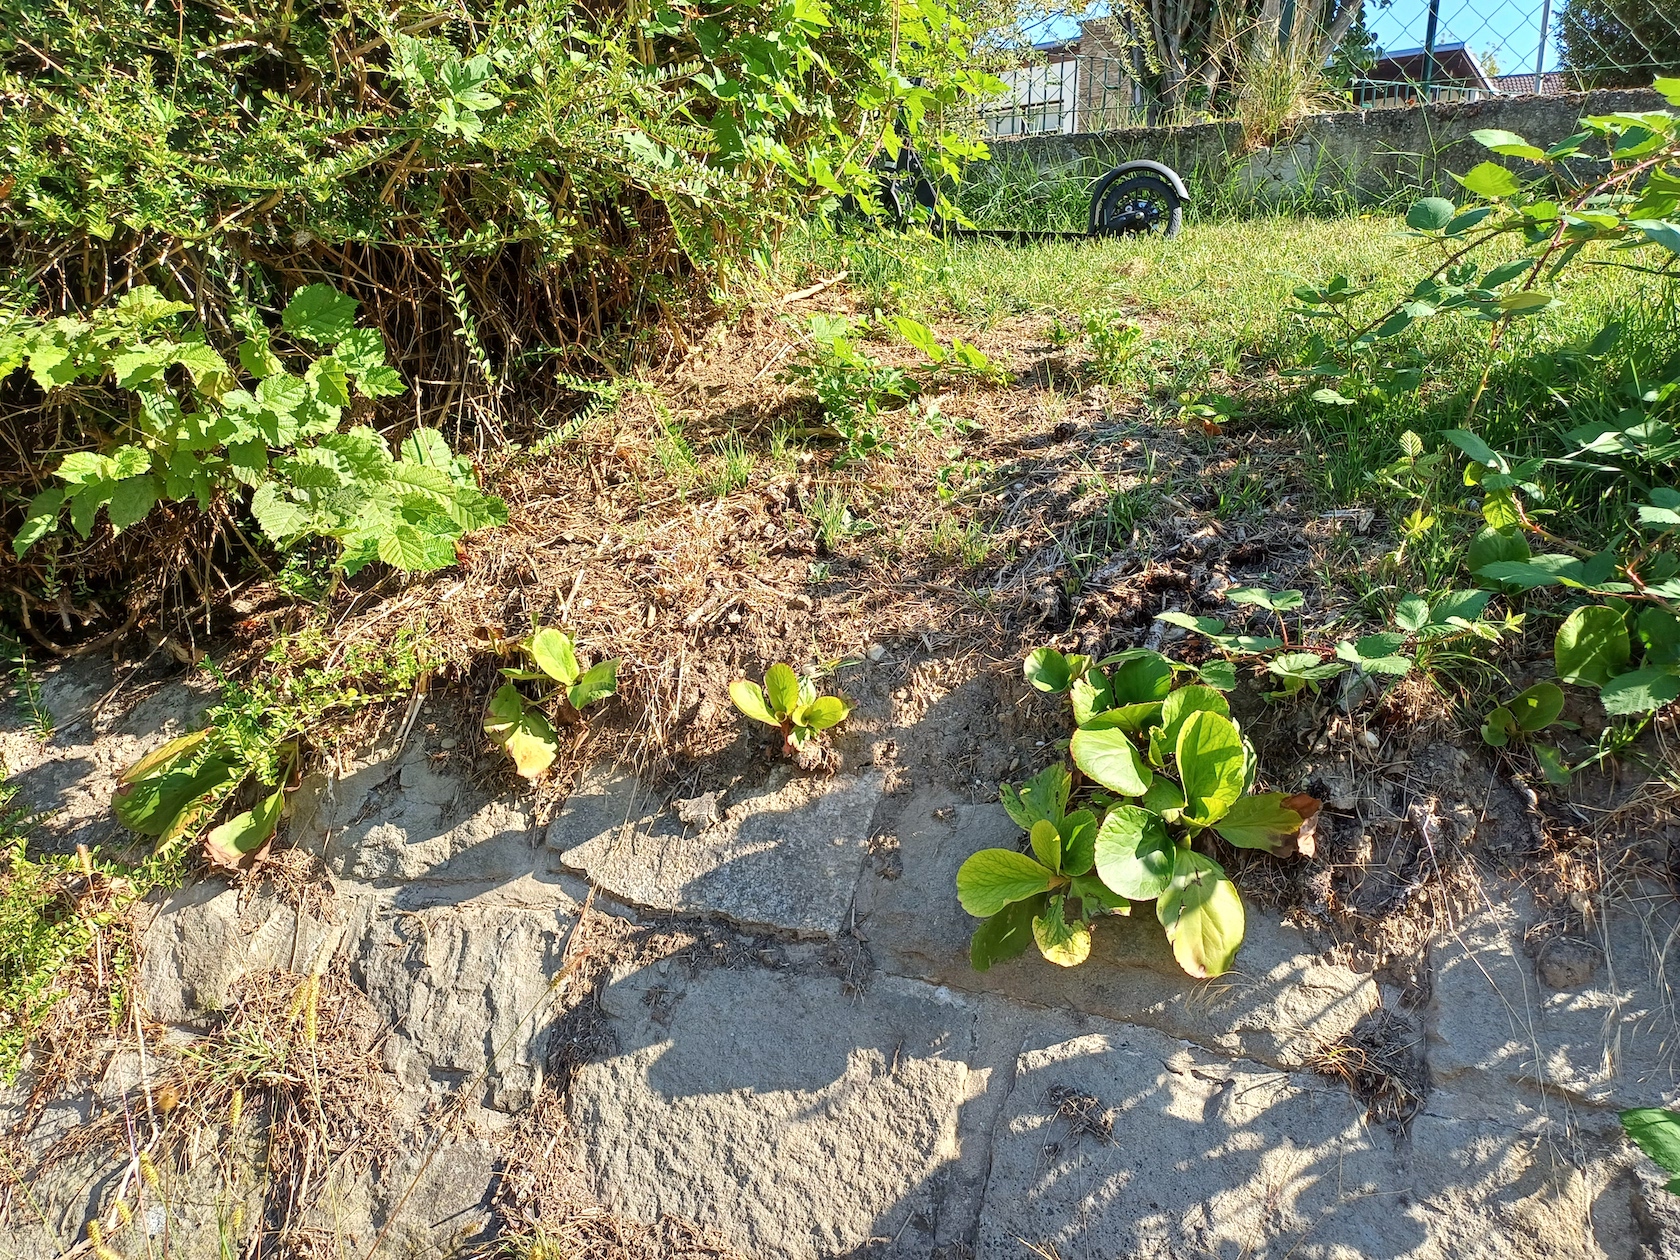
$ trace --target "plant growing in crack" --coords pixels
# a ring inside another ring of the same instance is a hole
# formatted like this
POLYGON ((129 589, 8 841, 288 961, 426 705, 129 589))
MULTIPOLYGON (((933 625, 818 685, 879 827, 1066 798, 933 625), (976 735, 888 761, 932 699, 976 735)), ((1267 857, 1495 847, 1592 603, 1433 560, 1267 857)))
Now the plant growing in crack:
POLYGON ((1208 850, 1215 835, 1235 847, 1260 849, 1281 857, 1309 848, 1319 802, 1311 796, 1253 792, 1258 760, 1219 690, 1197 682, 1175 687, 1175 676, 1188 669, 1149 649, 1132 649, 1100 661, 1039 649, 1028 657, 1023 672, 1041 691, 1070 693, 1076 726, 1069 745, 1074 765, 1091 785, 1084 807, 1067 812, 1075 779, 1064 766, 1052 766, 1021 787, 1000 789, 1005 810, 1028 834, 1032 855, 1005 849, 985 849, 967 858, 957 875, 957 891, 965 910, 983 920, 971 943, 971 961, 978 971, 1021 953, 1033 942, 1048 961, 1065 966, 1081 964, 1090 954, 1092 923, 1106 914, 1129 913, 1132 902, 1152 900, 1179 965, 1192 977, 1214 977, 1230 969, 1245 934, 1245 916, 1238 890, 1208 850))
POLYGON ((575 640, 563 631, 544 627, 520 641, 519 648, 535 668, 502 668, 500 672, 508 679, 492 696, 483 725, 485 733, 513 759, 517 773, 528 779, 538 779, 552 764, 558 752, 558 737, 545 706, 564 724, 574 725, 585 721, 584 709, 617 693, 619 659, 606 659, 588 667, 579 657, 575 640), (545 694, 538 700, 530 700, 515 686, 522 681, 542 685, 545 694))
POLYGON ((762 685, 743 678, 732 681, 728 689, 733 703, 747 717, 779 729, 783 736, 785 754, 794 758, 824 731, 837 725, 849 715, 850 705, 840 697, 820 695, 812 678, 800 678, 786 663, 777 663, 767 670, 762 685))

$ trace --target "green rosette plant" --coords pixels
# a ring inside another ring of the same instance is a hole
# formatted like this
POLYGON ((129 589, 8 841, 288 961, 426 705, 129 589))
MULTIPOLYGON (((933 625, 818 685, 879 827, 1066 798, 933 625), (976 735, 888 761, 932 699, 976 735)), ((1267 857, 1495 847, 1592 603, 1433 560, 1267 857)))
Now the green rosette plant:
POLYGON ((776 663, 767 670, 762 686, 747 679, 731 681, 729 692, 734 705, 747 717, 777 728, 783 733, 786 755, 794 756, 823 731, 837 725, 849 715, 850 705, 840 697, 820 695, 812 678, 801 678, 787 663, 776 663))
POLYGON ((966 860, 957 875, 958 897, 967 912, 984 920, 972 939, 971 960, 979 971, 1036 943, 1047 960, 1067 967, 1089 956, 1091 921, 1105 914, 1129 913, 1132 902, 1152 901, 1180 967, 1198 979, 1221 975, 1232 966, 1245 934, 1245 915, 1238 889, 1207 849, 1214 835, 1234 846, 1288 856, 1307 840, 1320 803, 1311 796, 1253 792, 1257 760, 1220 690, 1197 682, 1175 687, 1175 676, 1187 669, 1156 652, 1137 648, 1097 662, 1040 649, 1028 657, 1025 673, 1041 690, 1070 692, 1076 725, 1069 747, 1074 766, 1094 788, 1086 808, 1067 811, 1075 780, 1067 768, 1055 765, 1021 787, 1001 789, 1004 808, 1028 834, 1032 855, 1004 849, 984 849, 966 860))
POLYGON ((503 667, 500 671, 508 680, 491 696, 483 724, 486 734, 507 753, 521 777, 536 780, 550 767, 558 754, 558 735, 543 706, 549 706, 560 721, 571 726, 584 720, 584 708, 617 694, 619 659, 609 658, 589 666, 579 659, 576 642, 570 634, 551 627, 539 627, 517 645, 535 668, 503 667), (529 700, 514 684, 522 682, 536 683, 545 692, 540 700, 529 700))

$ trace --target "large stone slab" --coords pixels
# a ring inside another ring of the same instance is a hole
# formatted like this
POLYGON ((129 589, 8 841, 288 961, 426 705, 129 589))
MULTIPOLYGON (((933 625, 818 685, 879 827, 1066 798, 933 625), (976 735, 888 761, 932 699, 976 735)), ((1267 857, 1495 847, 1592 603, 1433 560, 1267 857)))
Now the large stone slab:
POLYGON ((468 904, 376 916, 358 942, 354 975, 377 1009, 389 1019, 402 1043, 386 1055, 407 1087, 425 1089, 461 1079, 485 1077, 489 1105, 507 1112, 529 1105, 541 1085, 547 1033, 552 1017, 550 983, 559 971, 575 910, 468 904))
POLYGON ((1524 930, 1537 916, 1526 894, 1490 896, 1484 908, 1432 946, 1433 989, 1426 1023, 1427 1053, 1433 1080, 1463 1093, 1480 1096, 1495 1115, 1512 1104, 1513 1088, 1529 1087, 1522 1101, 1537 1106, 1536 1092, 1603 1107, 1671 1105, 1680 1097, 1680 1029, 1675 1016, 1678 998, 1668 955, 1680 923, 1680 909, 1668 889, 1651 884, 1609 901, 1580 937, 1554 939, 1531 954, 1524 946, 1524 930))
POLYGON ((664 1213, 689 1218, 714 1231, 747 1256, 785 1260, 855 1254, 928 1257, 940 1246, 965 1242, 974 1218, 995 1106, 984 1093, 997 1064, 1007 1065, 1015 1050, 987 1050, 979 1004, 917 983, 878 980, 861 1000, 834 978, 765 970, 707 970, 691 978, 678 958, 617 976, 602 997, 618 1051, 577 1070, 569 1106, 601 1199, 613 1210, 650 1223, 664 1213))
POLYGON ((565 867, 580 872, 620 900, 642 907, 721 916, 743 926, 775 930, 808 937, 836 935, 847 920, 874 813, 885 789, 879 771, 831 777, 804 775, 779 767, 764 786, 725 798, 717 821, 688 823, 634 778, 600 768, 588 774, 550 827, 547 841, 565 867))
POLYGON ((488 886, 529 879, 537 865, 537 834, 527 804, 514 798, 492 797, 432 765, 424 749, 415 743, 393 756, 387 749, 355 763, 343 777, 311 774, 295 796, 286 835, 294 844, 318 855, 338 877, 378 887, 403 888, 417 884, 470 884, 488 886))
POLYGON ((1398 1160, 1385 1134, 1362 1127, 1363 1110, 1340 1088, 1322 1080, 1279 1072, 1252 1061, 1225 1059, 1148 1029, 1108 1024, 1094 1032, 1022 1053, 999 1128, 977 1241, 981 1260, 1051 1254, 1140 1257, 1371 1257, 1409 1254, 1427 1235, 1396 1212, 1398 1160))
POLYGON ((1091 959, 1079 968, 1061 969, 1045 963, 1033 953, 979 975, 969 965, 969 941, 977 922, 963 911, 955 895, 956 870, 971 853, 986 847, 1015 848, 1021 832, 998 805, 968 805, 938 788, 916 794, 897 818, 882 825, 897 834, 900 869, 891 877, 867 872, 858 891, 858 923, 884 969, 963 989, 1003 994, 1044 1007, 1069 1008, 1158 1029, 1221 1051, 1288 1068, 1305 1064, 1316 1049, 1341 1037, 1381 1000, 1372 977, 1323 959, 1301 932, 1282 923, 1275 913, 1247 907, 1247 938, 1233 971, 1213 981, 1194 982, 1178 967, 1150 907, 1140 906, 1135 917, 1106 919, 1096 927, 1091 959))
POLYGON ((150 1016, 168 1024, 189 1024, 226 1006, 233 983, 249 973, 276 970, 309 973, 323 949, 330 955, 339 948, 342 931, 330 923, 300 915, 269 892, 243 893, 219 878, 210 878, 163 896, 147 913, 151 916, 140 937, 139 988, 142 1005, 150 1016))
POLYGON ((1499 1116, 1488 1117, 1483 1100, 1438 1089, 1409 1126, 1411 1213, 1428 1224, 1433 1249, 1419 1254, 1469 1260, 1656 1260, 1680 1254, 1680 1201, 1664 1189, 1660 1170, 1627 1144, 1613 1115, 1569 1115, 1562 1106, 1525 1107, 1513 1097, 1499 1116))
POLYGON ((1260 1260, 1650 1260, 1678 1253, 1680 1217, 1653 1177, 1608 1130, 1584 1135, 1535 1112, 1499 1120, 1461 1116, 1458 1097, 1437 1093, 1405 1132, 1365 1126, 1362 1108, 1338 1085, 1317 1077, 1279 1072, 1240 1058, 1228 1059, 1146 1029, 1094 1022, 1090 1033, 1023 1052, 1000 1123, 977 1241, 980 1260, 1089 1255, 1179 1260, 1214 1256, 1260 1260))

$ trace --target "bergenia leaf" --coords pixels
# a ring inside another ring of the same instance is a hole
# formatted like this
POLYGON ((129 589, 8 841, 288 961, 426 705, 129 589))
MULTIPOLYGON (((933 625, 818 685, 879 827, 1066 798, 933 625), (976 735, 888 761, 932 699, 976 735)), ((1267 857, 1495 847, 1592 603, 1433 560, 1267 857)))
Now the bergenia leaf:
POLYGON ((1061 872, 1061 840, 1057 826, 1048 820, 1040 820, 1033 825, 1029 833, 1029 840, 1034 853, 1039 861, 1053 872, 1061 872))
POLYGON ((1229 719, 1210 711, 1197 711, 1187 718, 1180 729, 1175 752, 1180 781, 1186 798, 1184 820, 1197 826, 1206 826, 1218 821, 1243 794, 1245 779, 1245 751, 1240 733, 1229 719))
POLYGON ((533 633, 524 643, 524 649, 534 662, 554 681, 567 685, 577 683, 580 671, 575 652, 575 644, 569 635, 552 628, 542 628, 533 633))
POLYGON ((1053 896, 1042 914, 1033 920, 1033 935, 1044 958, 1053 964, 1064 967, 1078 966, 1088 958, 1091 946, 1091 934, 1088 926, 1081 921, 1069 922, 1066 917, 1064 896, 1053 896))
POLYGON ((588 705, 616 694, 619 663, 618 659, 608 659, 600 662, 586 671, 568 693, 568 699, 575 709, 581 711, 588 705))
POLYGON ((791 714, 800 704, 800 685, 799 678, 791 667, 784 663, 779 663, 772 666, 765 674, 763 694, 773 712, 779 717, 791 714))
POLYGON ((1217 863, 1189 849, 1176 849, 1172 881, 1157 900, 1157 914, 1181 967, 1194 978, 1215 977, 1229 970, 1245 935, 1245 912, 1235 886, 1217 863))
POLYGON ((994 848, 979 851, 964 861, 957 874, 958 896, 964 910, 975 917, 988 918, 1004 909, 1008 904, 1048 891, 1054 876, 1049 869, 1030 857, 1012 850, 994 848))
POLYGON ((1178 737, 1185 721, 1195 712, 1206 711, 1225 717, 1230 715, 1229 703, 1221 692, 1209 687, 1193 684, 1171 693, 1163 703, 1161 718, 1162 734, 1168 748, 1176 748, 1178 737))
POLYGON ((504 750, 513 761, 517 773, 528 779, 537 779, 551 766, 558 752, 558 739, 546 716, 538 709, 527 704, 513 685, 509 683, 500 687, 491 700, 483 727, 487 735, 504 750))
POLYGON ((1012 903, 980 924, 973 934, 970 950, 971 964, 976 971, 985 972, 995 963, 1018 957, 1034 944, 1033 921, 1044 910, 1048 899, 1041 894, 1012 903))
POLYGON ((1123 731, 1082 729, 1074 731, 1070 746, 1074 762, 1085 774, 1103 787, 1126 796, 1139 796, 1147 791, 1153 776, 1128 736, 1123 731))
POLYGON ((750 718, 774 726, 780 726, 780 721, 771 710, 759 685, 746 679, 739 679, 730 683, 729 690, 732 701, 741 712, 750 718))
POLYGON ((1215 824, 1215 829, 1228 842, 1238 847, 1263 850, 1279 857, 1289 856, 1294 850, 1294 838, 1302 826, 1302 816, 1284 804, 1285 798, 1281 792, 1245 796, 1236 801, 1215 824))
POLYGON ((1094 863, 1097 819, 1090 810, 1079 810, 1065 817, 1058 828, 1061 839, 1061 872, 1071 876, 1083 875, 1091 870, 1094 863))
POLYGON ((284 788, 275 791, 251 809, 243 812, 212 829, 205 838, 206 851, 213 862, 226 867, 237 867, 243 861, 259 852, 273 839, 280 819, 284 798, 284 788))
POLYGON ((816 698, 803 707, 799 717, 801 723, 819 731, 833 727, 846 718, 850 711, 850 706, 839 697, 827 696, 816 698))
POLYGON ((1116 893, 1131 900, 1149 900, 1159 896, 1166 889, 1172 878, 1175 847, 1160 818, 1138 806, 1118 805, 1109 812, 1097 834, 1095 853, 1096 869, 1104 884, 1116 893))

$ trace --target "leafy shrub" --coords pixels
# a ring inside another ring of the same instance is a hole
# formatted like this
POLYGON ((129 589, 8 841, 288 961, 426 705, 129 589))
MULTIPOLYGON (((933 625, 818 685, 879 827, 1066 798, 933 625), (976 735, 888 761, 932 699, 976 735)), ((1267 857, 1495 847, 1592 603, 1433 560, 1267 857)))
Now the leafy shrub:
POLYGON ((799 677, 788 664, 778 663, 767 669, 762 686, 744 678, 730 682, 729 691, 733 703, 746 717, 780 729, 784 738, 784 751, 792 757, 825 730, 837 725, 849 715, 850 705, 839 697, 819 695, 813 679, 799 677))
POLYGON ((984 149, 945 122, 956 104, 996 83, 968 66, 970 33, 961 13, 938 0, 771 0, 697 9, 655 5, 581 7, 565 0, 489 6, 449 20, 415 6, 305 0, 237 17, 203 6, 170 11, 113 0, 73 0, 61 6, 2 0, 0 26, 8 179, 0 219, 21 274, 40 270, 46 292, 102 293, 129 284, 137 258, 157 286, 190 285, 204 309, 251 284, 341 267, 385 321, 421 319, 409 369, 437 379, 466 375, 445 366, 485 365, 488 388, 531 347, 566 345, 610 330, 619 319, 659 319, 681 294, 684 272, 743 263, 790 218, 822 199, 873 191, 873 146, 912 142, 944 174, 984 149), (320 249, 345 251, 327 265, 320 249), (462 268, 455 255, 485 260, 462 268))
POLYGON ((1098 662, 1041 647, 1027 657, 1023 673, 1039 691, 1069 692, 1076 726, 1070 744, 1071 760, 1093 786, 1085 807, 1068 812, 1073 776, 1063 765, 1052 766, 1019 788, 1003 785, 1000 798, 1011 818, 1027 832, 1032 855, 1001 849, 984 849, 967 859, 957 873, 957 893, 966 911, 983 920, 971 942, 971 962, 978 971, 1019 954, 1034 942, 1048 962, 1075 966, 1089 957, 1093 921, 1111 913, 1129 914, 1132 903, 1152 900, 1177 960, 1189 975, 1208 978, 1229 971, 1245 934, 1245 917, 1240 895, 1217 860, 1200 850, 1214 834, 1235 846, 1286 856, 1293 853, 1320 804, 1310 796, 1252 792, 1258 761, 1219 690, 1200 683, 1174 684, 1186 668, 1149 649, 1131 649, 1098 662))
POLYGON ((501 668, 501 673, 508 679, 491 698, 483 730, 511 757, 520 776, 537 779, 553 764, 558 750, 558 736, 542 705, 549 704, 560 721, 571 726, 583 720, 583 709, 617 693, 618 659, 605 659, 587 668, 579 658, 575 641, 567 633, 547 627, 537 629, 518 644, 535 669, 501 668), (515 685, 518 681, 542 684, 547 694, 537 702, 527 699, 515 685))
MULTIPOLYGON (((1548 683, 1489 713, 1483 738, 1498 748, 1526 742, 1546 776, 1557 783, 1630 740, 1680 692, 1680 491, 1657 480, 1673 480, 1680 447, 1663 412, 1680 387, 1641 385, 1640 405, 1571 429, 1563 455, 1521 458, 1496 449, 1470 428, 1488 382, 1487 373, 1468 397, 1462 426, 1444 431, 1442 448, 1428 455, 1414 433, 1403 437, 1403 459, 1383 470, 1380 480, 1420 500, 1409 519, 1413 534, 1426 533, 1438 516, 1435 470, 1461 455, 1467 503, 1452 508, 1482 524, 1463 552, 1464 565, 1489 594, 1522 601, 1528 592, 1551 587, 1565 596, 1565 614, 1552 642, 1558 682, 1595 689, 1611 722, 1595 756, 1570 768, 1557 749, 1527 740, 1554 720, 1562 696, 1548 683), (1608 475, 1628 517, 1624 525, 1599 549, 1561 536, 1536 522, 1548 496, 1538 477, 1549 466, 1608 475)), ((1406 217, 1412 234, 1440 249, 1443 261, 1403 299, 1373 315, 1359 308, 1361 292, 1340 276, 1321 289, 1297 290, 1302 317, 1330 322, 1334 335, 1318 340, 1302 375, 1329 376, 1340 383, 1314 396, 1344 406, 1367 393, 1417 388, 1420 369, 1396 366, 1398 340, 1419 321, 1455 312, 1486 320, 1495 349, 1514 321, 1551 309, 1559 299, 1545 287, 1595 243, 1626 253, 1656 250, 1665 269, 1680 252, 1680 116, 1668 110, 1582 118, 1578 132, 1546 151, 1507 131, 1481 130, 1474 137, 1495 154, 1547 166, 1547 180, 1526 184, 1506 166, 1485 160, 1457 179, 1476 200, 1463 208, 1440 196, 1417 201, 1406 217), (1522 256, 1483 271, 1472 255, 1495 240, 1520 241, 1522 256), (1604 165, 1580 163, 1595 144, 1607 151, 1604 165)), ((1672 104, 1680 104, 1680 79, 1658 79, 1656 86, 1672 104)), ((1608 327, 1585 352, 1590 357, 1616 336, 1608 327)))
POLYGON ((356 302, 325 284, 301 288, 282 312, 277 332, 252 317, 233 368, 197 330, 182 328, 178 317, 192 308, 142 286, 87 318, 15 319, 0 336, 0 379, 23 367, 50 401, 62 394, 90 406, 89 388, 111 384, 130 401, 102 449, 70 452, 52 470, 59 483, 33 496, 12 546, 19 556, 60 529, 63 516, 84 540, 91 535, 102 508, 114 533, 138 524, 160 503, 191 500, 207 513, 220 498, 250 495, 249 510, 264 534, 278 547, 311 536, 338 542, 340 566, 352 574, 376 557, 407 570, 435 569, 455 562, 454 540, 463 533, 507 520, 501 501, 480 492, 469 464, 454 457, 436 430, 416 429, 394 459, 381 435, 366 425, 339 432, 343 414, 357 400, 399 395, 406 386, 386 362, 382 334, 354 325, 356 302))

